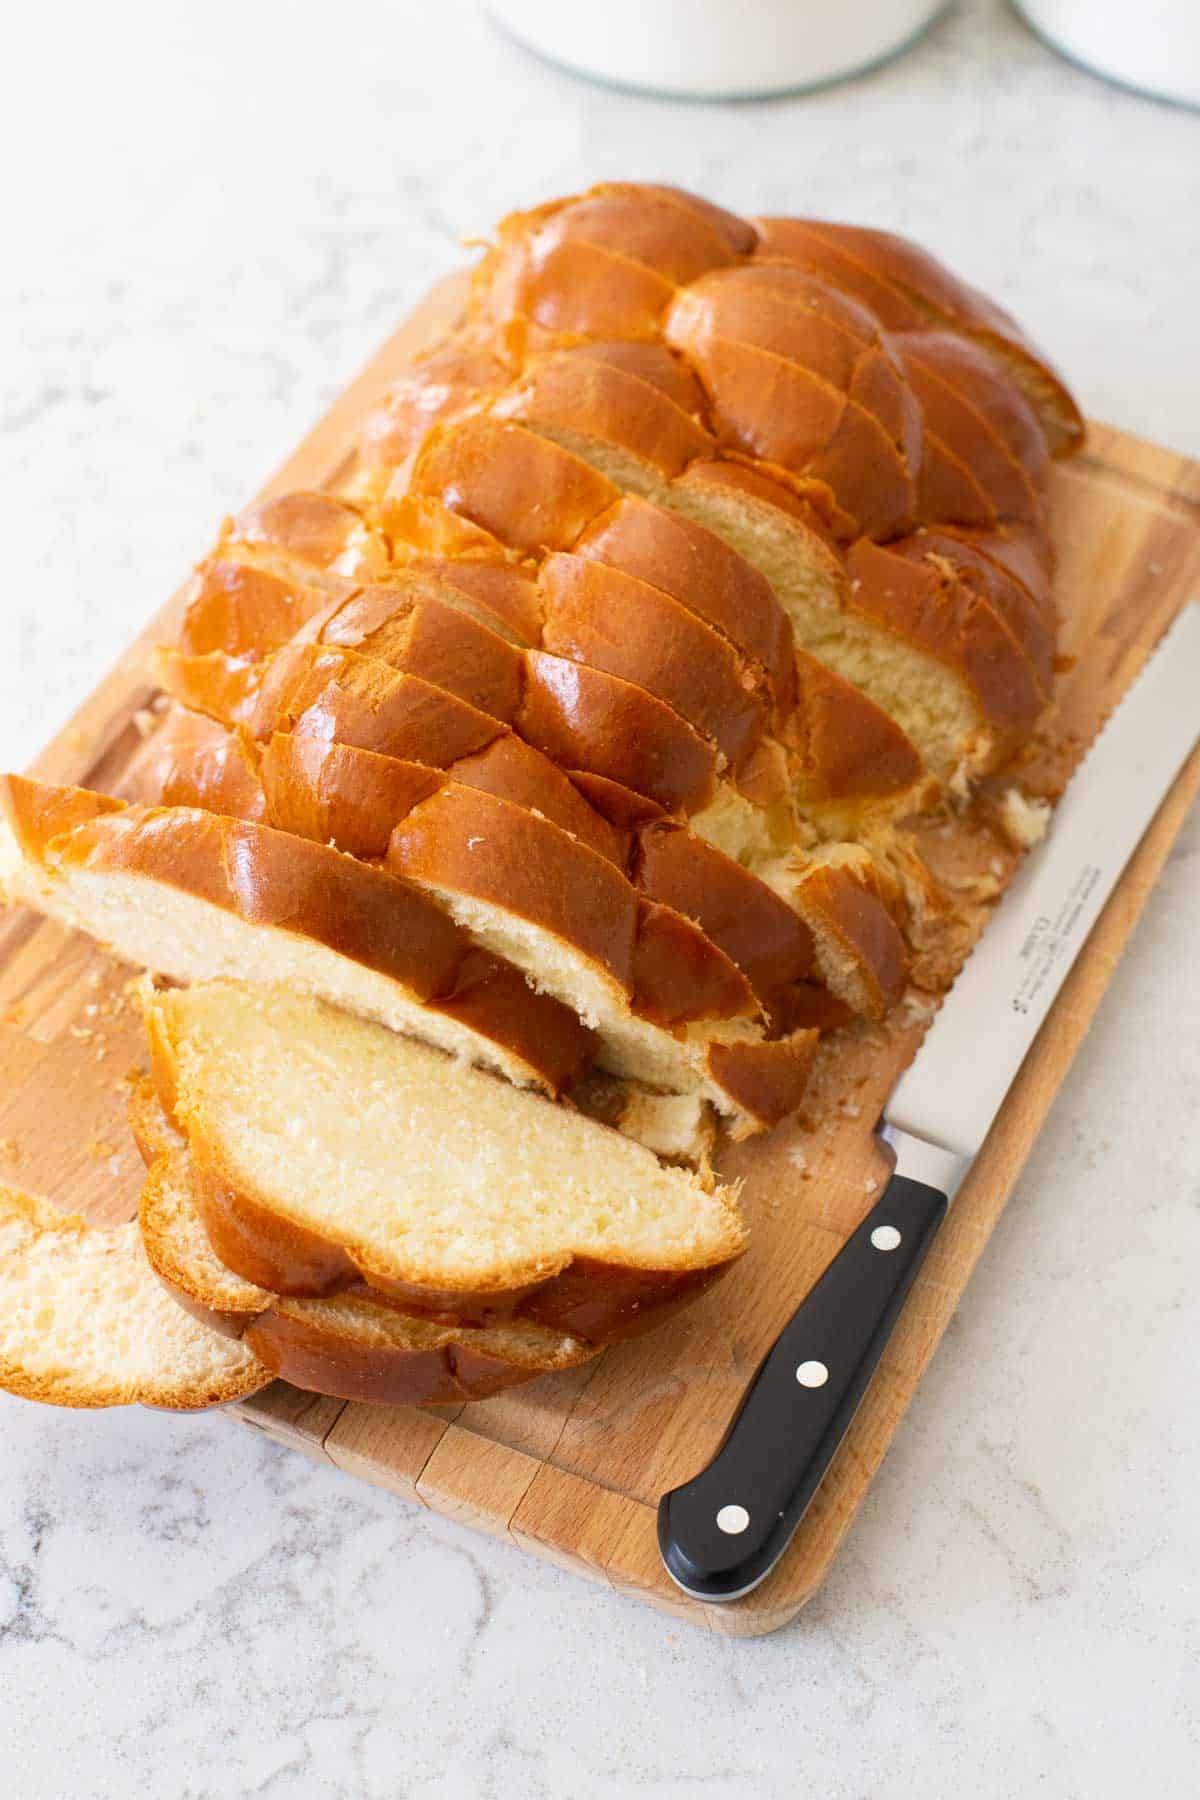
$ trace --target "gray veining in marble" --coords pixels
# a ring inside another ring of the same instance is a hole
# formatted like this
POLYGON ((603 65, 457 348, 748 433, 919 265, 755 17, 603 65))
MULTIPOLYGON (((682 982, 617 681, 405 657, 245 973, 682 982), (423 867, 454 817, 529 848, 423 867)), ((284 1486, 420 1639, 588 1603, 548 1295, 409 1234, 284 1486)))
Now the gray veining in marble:
MULTIPOLYGON (((994 1240, 827 1587, 794 1628, 760 1643, 715 1641, 282 1451, 222 1418, 66 1414, 0 1401, 0 1789, 20 1800, 133 1795, 692 1800, 811 1794, 829 1800, 1190 1797, 1200 1754, 1196 1276, 1200 1249, 1200 834, 1191 820, 994 1240)), ((457 249, 503 210, 606 174, 675 178, 746 210, 809 209, 909 229, 1003 299, 1056 354, 1091 412, 1200 455, 1196 370, 1200 120, 1109 88, 1053 59, 997 0, 960 5, 909 58, 863 81, 799 101, 691 106, 604 93, 525 58, 466 0, 342 0, 338 7, 226 0, 65 0, 6 19, 0 121, 5 179, 0 287, 0 460, 6 578, 0 616, 0 762, 18 765, 57 726, 204 546, 219 515, 243 501, 457 249)))

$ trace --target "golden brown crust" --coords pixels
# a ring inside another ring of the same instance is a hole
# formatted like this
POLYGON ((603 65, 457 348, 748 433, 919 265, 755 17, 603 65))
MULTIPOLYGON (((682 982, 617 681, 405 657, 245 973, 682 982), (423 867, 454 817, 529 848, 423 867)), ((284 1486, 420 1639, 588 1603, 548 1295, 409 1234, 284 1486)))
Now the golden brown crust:
POLYGON ((893 346, 872 313, 852 299, 800 269, 751 264, 707 276, 682 293, 673 304, 664 330, 668 341, 702 355, 707 342, 721 339, 753 346, 803 368, 876 418, 909 473, 914 474, 921 461, 922 420, 920 407, 910 389, 893 346))
POLYGON ((186 608, 177 646, 183 651, 198 655, 220 650, 234 656, 253 656, 285 642, 315 613, 329 603, 327 590, 283 578, 235 560, 212 556, 198 568, 186 592, 186 608))
POLYGON ((796 907, 814 934, 817 964, 828 986, 856 1011, 874 1020, 881 1020, 901 998, 907 981, 908 959, 902 936, 888 907, 869 883, 869 869, 860 867, 857 873, 838 866, 818 866, 804 872, 794 889, 796 907))
POLYGON ((350 502, 326 493, 297 491, 252 505, 228 525, 218 548, 218 556, 229 546, 241 546, 279 552, 315 573, 357 581, 379 580, 388 570, 390 554, 386 538, 350 502))
POLYGON ((650 898, 663 902, 696 921, 712 941, 742 970, 758 995, 764 998, 779 986, 809 974, 813 966, 812 935, 792 907, 742 865, 670 822, 646 825, 639 834, 636 873, 637 883, 650 898))
POLYGON ((662 816, 664 809, 661 804, 613 779, 585 769, 569 769, 569 779, 594 809, 622 833, 634 830, 641 824, 662 816))
POLYGON ((633 496, 626 496, 598 515, 574 546, 579 555, 615 567, 658 587, 722 635, 768 672, 780 713, 788 712, 794 697, 794 649, 790 625, 766 579, 711 532, 687 518, 633 496))
POLYGON ((628 850, 629 836, 591 803, 575 781, 547 757, 512 733, 503 734, 479 753, 457 760, 450 770, 456 782, 491 793, 541 814, 607 860, 624 868, 628 850))
POLYGON ((440 687, 498 719, 511 718, 519 701, 522 665, 519 650, 464 609, 406 585, 379 585, 357 591, 346 599, 336 600, 308 621, 296 635, 296 642, 348 649, 440 687))
POLYGON ((715 427, 724 441, 740 451, 825 483, 864 535, 885 539, 905 530, 916 517, 916 491, 913 476, 876 415, 796 363, 749 343, 714 335, 700 345, 686 345, 708 395, 715 427))
POLYGON ((532 575, 511 564, 417 555, 405 564, 405 575, 414 582, 430 581, 453 588, 478 609, 483 622, 515 644, 525 646, 537 644, 541 620, 536 585, 532 575))
POLYGON ((616 195, 638 199, 649 197, 700 215, 718 235, 728 251, 734 254, 743 254, 752 250, 756 241, 755 227, 747 220, 694 193, 670 184, 620 182, 596 183, 588 192, 598 195, 616 195))
POLYGON ((362 466, 368 469, 399 466, 417 448, 434 424, 456 417, 503 387, 511 376, 507 366, 490 350, 468 344, 451 344, 418 359, 387 391, 378 405, 369 413, 360 432, 357 448, 362 466))
POLYGON ((669 1027, 694 1019, 737 1016, 754 1010, 746 983, 696 925, 640 898, 621 870, 547 819, 494 794, 450 783, 417 807, 395 828, 388 849, 388 867, 453 904, 459 898, 483 904, 549 934, 607 979, 639 1016, 669 1027))
POLYGON ((914 793, 924 776, 920 757, 903 729, 853 685, 807 654, 797 653, 799 696, 794 717, 792 771, 800 804, 816 808, 830 802, 881 800, 895 802, 914 793))
POLYGON ((178 705, 169 708, 161 723, 130 764, 122 783, 123 797, 150 805, 184 805, 241 818, 262 820, 268 816, 258 768, 257 748, 246 734, 178 705))
POLYGON ((383 857, 393 828, 416 804, 438 790, 442 779, 440 771, 415 763, 311 736, 276 733, 262 751, 261 775, 267 819, 275 827, 361 857, 383 857))
POLYGON ((574 346, 571 355, 609 365, 655 387, 685 413, 696 419, 702 418, 705 401, 702 387, 684 360, 663 344, 615 340, 590 340, 574 346))
POLYGON ((736 769, 751 753, 766 730, 768 707, 760 671, 740 657, 730 642, 662 590, 615 567, 580 556, 554 554, 542 564, 540 586, 544 608, 543 647, 551 653, 585 663, 640 686, 667 703, 703 735, 713 740, 728 763, 736 769))
POLYGON ((647 266, 610 249, 541 228, 540 214, 513 215, 501 224, 498 243, 478 267, 472 282, 472 316, 475 322, 499 333, 500 341, 514 351, 574 342, 581 338, 653 340, 675 289, 671 282, 647 266))
POLYGON ((559 442, 589 460, 588 445, 618 449, 639 468, 638 485, 647 492, 682 472, 691 460, 710 455, 714 448, 712 436, 658 387, 629 370, 577 350, 567 350, 535 358, 518 381, 491 405, 492 416, 516 421, 559 442))
POLYGON ((921 536, 884 548, 864 540, 852 548, 846 561, 851 580, 850 611, 890 631, 947 666, 969 686, 995 735, 993 757, 1000 755, 1032 727, 1047 698, 1032 663, 1008 627, 981 593, 968 589, 941 558, 927 556, 921 536))
POLYGON ((501 722, 448 691, 417 676, 395 671, 377 660, 347 650, 296 645, 280 651, 268 666, 252 712, 251 727, 260 739, 286 730, 441 767, 483 749, 502 733, 501 722))
POLYGON ((672 907, 641 897, 638 906, 637 935, 634 951, 634 1008, 638 1015, 672 1031, 694 1020, 722 1020, 744 1018, 757 1024, 759 1011, 749 982, 729 956, 691 919, 672 907))
POLYGON ((794 261, 815 268, 870 306, 888 330, 909 331, 933 327, 952 330, 976 342, 1005 367, 1039 412, 1053 455, 1071 454, 1083 440, 1083 424, 1075 402, 1055 370, 1029 343, 1012 317, 976 289, 963 282, 917 246, 891 233, 822 221, 771 218, 755 221, 760 236, 756 256, 769 261, 794 261))
POLYGON ((431 431, 416 459, 412 481, 413 495, 437 501, 525 555, 570 547, 589 521, 617 499, 617 490, 602 475, 561 447, 518 424, 484 415, 431 431))
POLYGON ((759 1128, 770 1129, 795 1112, 803 1099, 815 1060, 820 1033, 814 1028, 794 1030, 789 1036, 762 1043, 710 1044, 706 1053, 709 1079, 759 1128))
POLYGON ((403 878, 440 895, 465 897, 498 908, 551 934, 601 970, 628 996, 633 992, 633 957, 637 926, 637 898, 621 871, 551 822, 494 794, 449 783, 410 812, 393 832, 387 853, 388 867, 403 878))
MULTIPOLYGON (((1030 473, 974 401, 984 383, 978 382, 970 394, 946 378, 935 356, 929 356, 926 340, 946 335, 928 333, 900 340, 900 352, 907 375, 923 409, 927 441, 933 434, 938 445, 968 471, 990 507, 994 518, 986 523, 1017 521, 1040 529, 1045 513, 1044 495, 1030 473)), ((954 512, 929 509, 922 513, 926 522, 955 520, 954 512)), ((997 371, 991 387, 1000 387, 1003 379, 997 371)), ((993 371, 986 368, 984 374, 991 379, 993 371)))
POLYGON ((655 801, 670 813, 700 811, 714 795, 718 767, 715 749, 676 712, 642 688, 589 666, 542 652, 528 653, 527 683, 517 725, 524 738, 566 769, 585 769, 655 801))
POLYGON ((50 856, 60 865, 104 873, 145 875, 203 899, 249 922, 299 932, 394 980, 422 1002, 448 989, 466 948, 463 935, 438 906, 394 876, 327 847, 260 824, 213 815, 191 808, 130 808, 81 825, 50 844, 50 856))
POLYGON ((918 366, 952 389, 986 424, 1025 473, 1036 497, 1044 496, 1049 473, 1050 454, 1044 425, 1024 391, 988 352, 968 338, 951 331, 930 329, 898 336, 894 341, 905 362, 918 366))
MULTIPOLYGON (((555 1093, 576 1075, 594 1055, 594 1036, 565 1005, 531 989, 518 972, 476 950, 440 908, 389 873, 330 848, 263 826, 184 808, 131 807, 79 790, 51 788, 9 776, 0 783, 0 814, 7 819, 31 869, 44 871, 50 887, 64 869, 143 877, 178 889, 254 925, 295 933, 395 982, 401 994, 469 1028, 478 1040, 481 1060, 494 1061, 494 1045, 508 1066, 555 1093)), ((183 980, 195 975, 181 948, 179 959, 158 972, 183 980)))

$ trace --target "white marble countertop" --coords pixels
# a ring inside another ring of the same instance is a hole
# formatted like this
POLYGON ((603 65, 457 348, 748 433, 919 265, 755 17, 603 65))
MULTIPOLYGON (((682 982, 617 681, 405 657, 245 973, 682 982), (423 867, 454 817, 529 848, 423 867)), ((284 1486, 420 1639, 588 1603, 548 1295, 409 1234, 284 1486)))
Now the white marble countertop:
MULTIPOLYGON (((1200 835, 1192 819, 966 1298, 827 1587, 793 1628, 757 1643, 711 1639, 271 1446, 224 1418, 61 1414, 6 1400, 0 1408, 0 1724, 5 1790, 16 1796, 493 1796, 828 1796, 1186 1796, 1196 1793, 1198 1526, 1196 1254, 1200 1244, 1200 962, 1195 953, 1200 835)), ((746 210, 808 209, 907 229, 1007 301, 1061 362, 1091 413, 1200 455, 1195 326, 1200 119, 1103 86, 1050 56, 1001 4, 971 0, 892 69, 804 100, 693 107, 602 92, 536 63, 499 38, 468 0, 343 0, 335 7, 270 0, 67 0, 8 23, 0 120, 7 180, 0 286, 0 457, 8 523, 0 643, 0 764, 18 765, 52 732, 205 545, 216 520, 253 490, 469 234, 509 207, 611 174, 679 180, 746 210)))

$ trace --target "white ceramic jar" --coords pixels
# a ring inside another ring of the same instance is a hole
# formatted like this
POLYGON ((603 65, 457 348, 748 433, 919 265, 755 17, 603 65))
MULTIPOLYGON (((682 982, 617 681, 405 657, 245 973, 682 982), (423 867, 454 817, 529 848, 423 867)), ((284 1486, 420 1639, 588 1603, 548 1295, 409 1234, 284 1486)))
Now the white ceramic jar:
POLYGON ((858 72, 904 49, 944 8, 947 0, 603 0, 585 6, 576 0, 488 0, 493 14, 516 39, 557 64, 604 82, 678 97, 731 98, 770 95, 818 85, 858 72))
POLYGON ((1200 106, 1200 0, 1088 0, 1017 0, 1018 6, 1037 33, 1061 53, 1095 73, 1132 88, 1192 106, 1200 106))

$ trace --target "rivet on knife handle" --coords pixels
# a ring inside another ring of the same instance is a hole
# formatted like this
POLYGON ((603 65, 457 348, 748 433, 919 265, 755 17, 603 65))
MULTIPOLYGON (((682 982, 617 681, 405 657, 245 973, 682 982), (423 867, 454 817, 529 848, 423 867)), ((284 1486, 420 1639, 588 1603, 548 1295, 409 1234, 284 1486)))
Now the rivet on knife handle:
POLYGON ((668 1574, 688 1595, 713 1602, 738 1598, 764 1579, 787 1546, 859 1406, 908 1293, 947 1210, 953 1182, 937 1187, 896 1169, 877 1204, 808 1293, 761 1366, 715 1458, 699 1475, 662 1497, 658 1515, 659 1544, 668 1574))

